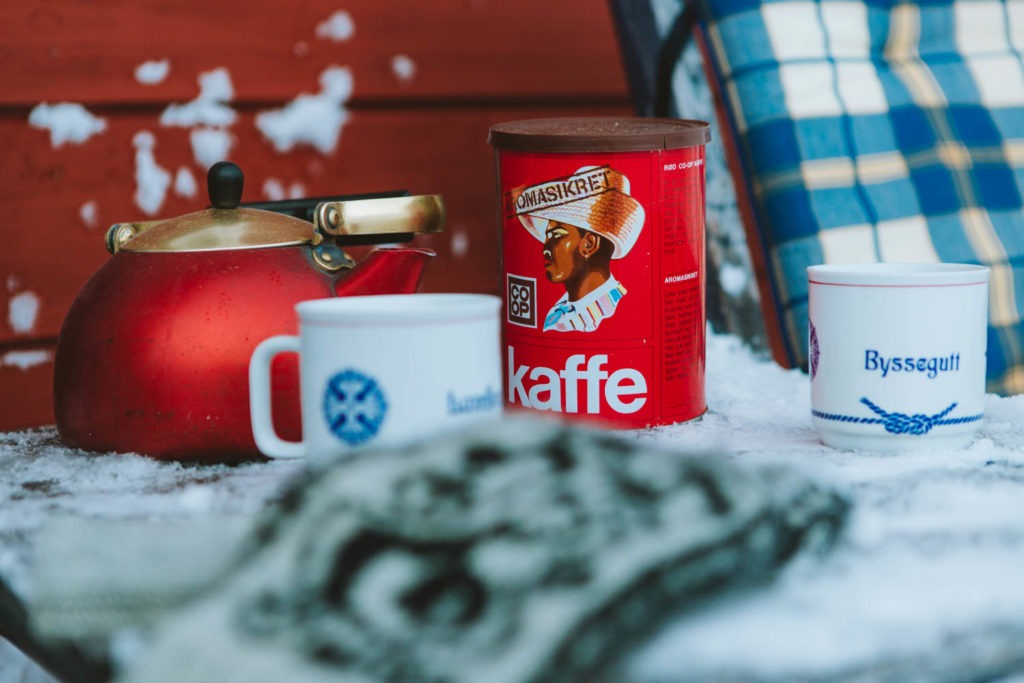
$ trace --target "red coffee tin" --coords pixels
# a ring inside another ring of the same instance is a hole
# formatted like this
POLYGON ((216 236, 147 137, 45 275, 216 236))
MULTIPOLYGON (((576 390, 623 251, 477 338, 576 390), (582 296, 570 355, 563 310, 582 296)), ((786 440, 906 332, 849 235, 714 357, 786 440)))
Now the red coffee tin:
POLYGON ((710 139, 709 124, 700 121, 636 118, 570 118, 524 120, 493 125, 488 140, 496 149, 502 231, 505 314, 504 329, 505 397, 509 407, 555 412, 620 428, 637 428, 681 422, 698 417, 706 410, 704 387, 705 365, 705 143, 710 139))

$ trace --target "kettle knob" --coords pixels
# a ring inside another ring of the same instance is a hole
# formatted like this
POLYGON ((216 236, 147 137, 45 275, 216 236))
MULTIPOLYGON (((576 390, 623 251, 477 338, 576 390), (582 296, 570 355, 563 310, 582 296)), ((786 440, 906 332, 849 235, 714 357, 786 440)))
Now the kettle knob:
POLYGON ((241 200, 244 180, 242 171, 239 166, 229 161, 219 161, 210 168, 207 175, 207 186, 209 198, 212 206, 218 209, 233 209, 237 208, 241 200))

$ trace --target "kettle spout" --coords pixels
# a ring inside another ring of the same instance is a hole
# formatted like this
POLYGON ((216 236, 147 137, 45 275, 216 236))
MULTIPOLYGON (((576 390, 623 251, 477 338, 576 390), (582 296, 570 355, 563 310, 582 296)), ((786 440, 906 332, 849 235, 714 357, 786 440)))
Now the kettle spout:
POLYGON ((351 296, 412 293, 417 291, 428 260, 437 254, 432 250, 419 248, 379 248, 372 251, 350 271, 335 282, 334 291, 337 296, 351 296))

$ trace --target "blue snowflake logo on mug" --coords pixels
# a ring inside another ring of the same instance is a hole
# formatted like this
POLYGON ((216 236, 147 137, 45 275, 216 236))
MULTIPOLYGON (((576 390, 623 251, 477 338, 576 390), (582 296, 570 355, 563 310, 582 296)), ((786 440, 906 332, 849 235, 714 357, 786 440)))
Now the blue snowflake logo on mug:
POLYGON ((371 440, 378 434, 386 416, 388 406, 384 395, 378 383, 374 378, 352 369, 347 369, 333 375, 326 384, 323 402, 324 417, 331 432, 349 446, 356 446, 371 440))

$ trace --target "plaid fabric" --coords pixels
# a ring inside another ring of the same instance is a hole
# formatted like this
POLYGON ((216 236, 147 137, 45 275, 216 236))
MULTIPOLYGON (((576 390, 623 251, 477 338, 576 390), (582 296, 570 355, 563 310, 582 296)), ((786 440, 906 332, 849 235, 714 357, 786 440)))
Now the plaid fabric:
POLYGON ((748 243, 761 251, 759 278, 776 358, 803 367, 807 357, 807 265, 880 261, 981 263, 992 267, 988 365, 989 391, 1000 393, 1024 392, 1024 212, 1024 0, 968 0, 939 2, 701 0, 701 29, 712 85, 720 95, 728 134, 749 207, 748 243))

